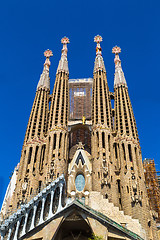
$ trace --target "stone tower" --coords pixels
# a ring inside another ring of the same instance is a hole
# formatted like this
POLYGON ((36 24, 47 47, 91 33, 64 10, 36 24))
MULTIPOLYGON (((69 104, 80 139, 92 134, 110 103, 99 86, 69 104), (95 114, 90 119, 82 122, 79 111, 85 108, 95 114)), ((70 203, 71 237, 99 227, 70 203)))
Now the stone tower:
MULTIPOLYGON (((121 65, 121 61, 119 57, 119 53, 122 52, 120 48, 116 46, 111 51, 116 55, 114 60, 115 64, 114 89, 114 128, 116 135, 114 141, 114 154, 116 162, 118 162, 119 172, 119 176, 117 177, 119 186, 119 192, 120 206, 126 214, 138 219, 144 228, 150 231, 151 221, 153 226, 152 216, 149 211, 149 206, 148 202, 143 169, 142 162, 142 158, 138 135, 136 123, 128 91, 127 85, 121 65)), ((153 233, 154 240, 156 239, 154 235, 153 233)))
POLYGON ((47 143, 48 145, 47 164, 48 168, 46 177, 49 182, 54 179, 63 174, 64 174, 66 178, 67 171, 67 164, 68 156, 67 158, 68 148, 67 150, 68 142, 68 129, 67 127, 68 123, 69 99, 68 92, 69 82, 68 84, 69 77, 69 73, 67 57, 67 45, 69 42, 69 38, 65 37, 60 41, 63 45, 62 53, 60 61, 57 69, 56 78, 53 91, 49 116, 48 135, 48 139, 47 143))
POLYGON ((62 52, 56 74, 55 82, 52 95, 50 92, 50 80, 49 76, 50 58, 53 53, 49 50, 45 51, 46 60, 44 64, 44 68, 39 81, 25 136, 20 162, 13 175, 5 197, 1 213, 0 225, 1 240, 37 240, 60 240, 81 239, 86 240, 95 235, 102 236, 104 240, 122 239, 143 240, 158 240, 155 218, 149 207, 143 171, 141 151, 136 124, 126 82, 119 57, 121 50, 117 45, 111 50, 115 55, 114 93, 109 91, 106 72, 100 44, 102 37, 98 35, 93 39, 96 43, 96 56, 94 65, 93 78, 75 79, 69 79, 69 75, 67 55, 67 45, 70 41, 66 36, 60 41, 63 45, 62 52), (114 107, 113 107, 110 100, 114 100, 114 107))
POLYGON ((49 106, 50 82, 49 72, 50 62, 49 58, 53 55, 51 50, 46 50, 44 53, 46 60, 44 64, 44 68, 39 81, 37 87, 36 93, 31 112, 29 119, 22 150, 16 186, 11 206, 10 205, 11 209, 15 209, 30 198, 30 196, 37 194, 41 187, 42 179, 43 178, 42 173, 44 165, 45 154, 46 146, 46 140, 47 126, 49 106))
POLYGON ((107 198, 116 205, 118 205, 118 188, 116 182, 115 171, 117 171, 118 165, 113 157, 113 119, 112 112, 111 99, 107 81, 106 71, 102 55, 102 50, 100 44, 102 40, 101 36, 97 35, 94 40, 97 44, 96 51, 96 55, 94 67, 93 78, 93 85, 92 108, 92 146, 93 168, 92 178, 93 188, 94 191, 100 191, 103 195, 103 196, 107 198))

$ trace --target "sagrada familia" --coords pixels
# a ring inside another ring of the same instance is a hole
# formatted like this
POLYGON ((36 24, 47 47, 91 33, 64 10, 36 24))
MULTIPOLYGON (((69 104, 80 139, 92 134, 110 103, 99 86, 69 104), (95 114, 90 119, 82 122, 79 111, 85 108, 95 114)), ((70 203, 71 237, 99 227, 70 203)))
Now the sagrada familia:
POLYGON ((142 156, 135 119, 126 81, 119 56, 121 48, 116 46, 111 50, 115 55, 114 61, 115 65, 114 86, 114 92, 109 91, 104 61, 100 44, 102 37, 98 35, 94 39, 97 45, 93 74, 93 78, 77 79, 69 79, 69 73, 67 57, 67 45, 70 40, 66 37, 62 38, 61 42, 63 46, 61 57, 57 69, 53 93, 50 93, 50 79, 49 74, 51 50, 47 50, 43 53, 46 58, 43 71, 40 77, 27 127, 20 161, 13 174, 5 195, 1 211, 0 230, 2 240, 15 240, 20 239, 31 240, 85 240, 89 239, 118 240, 122 239, 129 240, 157 240, 158 238, 154 212, 150 210, 145 183, 142 161, 142 156))

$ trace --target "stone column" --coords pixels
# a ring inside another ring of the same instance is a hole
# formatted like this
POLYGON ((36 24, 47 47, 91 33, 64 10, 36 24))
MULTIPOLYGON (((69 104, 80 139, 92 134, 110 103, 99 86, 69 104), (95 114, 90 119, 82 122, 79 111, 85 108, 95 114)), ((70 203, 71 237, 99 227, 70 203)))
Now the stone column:
POLYGON ((62 208, 62 203, 61 205, 62 199, 62 194, 63 184, 61 182, 59 185, 60 188, 59 201, 57 212, 61 210, 62 208))
POLYGON ((49 212, 48 217, 49 218, 53 216, 52 209, 53 204, 54 190, 52 188, 51 193, 51 199, 49 212))
POLYGON ((26 226, 28 218, 28 214, 29 215, 27 211, 26 213, 25 220, 22 232, 22 234, 23 236, 26 232, 26 226))
POLYGON ((43 218, 44 208, 46 197, 45 195, 42 199, 42 208, 40 217, 39 224, 43 223, 44 222, 43 218))
POLYGON ((14 239, 12 240, 17 240, 17 236, 20 224, 20 220, 18 220, 17 223, 15 232, 14 237, 14 239))
POLYGON ((34 224, 36 212, 37 208, 37 204, 35 204, 34 207, 32 220, 30 230, 34 228, 34 224))

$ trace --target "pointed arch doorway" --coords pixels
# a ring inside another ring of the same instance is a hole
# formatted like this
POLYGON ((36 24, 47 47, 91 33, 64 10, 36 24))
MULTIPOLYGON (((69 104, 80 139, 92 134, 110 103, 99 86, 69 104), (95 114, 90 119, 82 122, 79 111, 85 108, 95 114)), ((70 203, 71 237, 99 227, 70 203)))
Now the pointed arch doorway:
POLYGON ((88 223, 84 219, 80 214, 76 212, 72 212, 63 222, 60 227, 55 237, 52 238, 52 240, 88 240, 88 238, 92 236, 92 230, 88 223))

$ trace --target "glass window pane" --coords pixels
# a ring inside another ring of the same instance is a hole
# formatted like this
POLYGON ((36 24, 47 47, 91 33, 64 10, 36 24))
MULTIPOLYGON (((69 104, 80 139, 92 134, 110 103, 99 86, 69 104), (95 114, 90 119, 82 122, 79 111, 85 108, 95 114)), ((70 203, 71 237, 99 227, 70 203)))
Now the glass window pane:
POLYGON ((83 175, 81 174, 77 175, 77 176, 75 180, 76 189, 79 191, 82 191, 84 189, 85 183, 85 179, 83 175))

